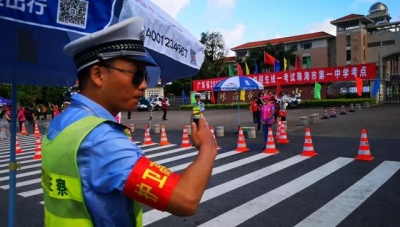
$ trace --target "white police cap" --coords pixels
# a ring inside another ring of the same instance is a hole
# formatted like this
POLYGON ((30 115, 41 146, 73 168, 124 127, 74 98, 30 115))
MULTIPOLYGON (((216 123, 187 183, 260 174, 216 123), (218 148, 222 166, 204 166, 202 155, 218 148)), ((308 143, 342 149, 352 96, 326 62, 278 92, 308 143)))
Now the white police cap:
POLYGON ((201 97, 201 94, 196 92, 194 95, 194 97, 201 97))
POLYGON ((146 54, 143 41, 144 37, 143 28, 144 22, 142 18, 137 17, 133 17, 108 27, 104 29, 85 36, 71 42, 64 47, 64 53, 73 57, 78 70, 79 71, 84 68, 100 61, 115 58, 125 58, 143 62, 147 65, 153 66, 157 66, 156 62, 146 54))

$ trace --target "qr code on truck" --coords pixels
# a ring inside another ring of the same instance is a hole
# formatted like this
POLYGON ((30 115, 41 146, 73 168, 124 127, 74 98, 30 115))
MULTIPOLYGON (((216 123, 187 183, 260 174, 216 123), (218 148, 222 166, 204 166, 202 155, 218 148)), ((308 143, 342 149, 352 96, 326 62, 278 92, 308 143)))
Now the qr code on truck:
POLYGON ((58 4, 58 8, 57 23, 69 26, 71 26, 85 29, 86 28, 88 12, 89 5, 89 1, 81 0, 59 0, 58 4))

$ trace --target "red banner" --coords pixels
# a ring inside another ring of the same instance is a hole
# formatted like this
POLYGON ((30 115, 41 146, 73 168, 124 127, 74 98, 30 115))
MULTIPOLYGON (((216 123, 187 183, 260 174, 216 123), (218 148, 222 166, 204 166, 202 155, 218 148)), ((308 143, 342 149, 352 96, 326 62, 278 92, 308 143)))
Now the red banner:
MULTIPOLYGON (((304 84, 318 82, 318 83, 348 81, 354 81, 356 76, 362 79, 375 79, 376 75, 376 67, 375 63, 368 63, 370 64, 365 64, 346 66, 327 68, 318 68, 286 71, 245 75, 244 76, 250 77, 256 80, 266 86, 275 86, 279 83, 281 85, 300 84, 304 84)), ((203 80, 193 80, 193 91, 210 91, 216 84, 229 77, 222 77, 203 80)))

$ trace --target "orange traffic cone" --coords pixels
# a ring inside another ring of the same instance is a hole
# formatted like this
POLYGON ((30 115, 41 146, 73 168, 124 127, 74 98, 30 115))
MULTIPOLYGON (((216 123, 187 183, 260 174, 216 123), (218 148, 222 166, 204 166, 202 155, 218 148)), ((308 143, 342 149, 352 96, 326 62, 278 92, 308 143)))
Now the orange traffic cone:
POLYGON ((37 160, 42 158, 42 147, 41 149, 42 144, 40 140, 40 137, 36 137, 35 153, 33 159, 36 159, 37 160))
POLYGON ((40 134, 41 135, 38 127, 37 122, 35 122, 34 131, 34 136, 37 136, 35 137, 39 136, 40 138, 40 134))
POLYGON ((161 137, 159 145, 162 146, 171 144, 168 142, 168 141, 164 125, 160 126, 162 127, 161 130, 161 137))
POLYGON ((247 148, 244 136, 242 127, 240 127, 239 130, 237 145, 237 148, 234 150, 240 152, 246 152, 250 150, 247 148))
POLYGON ((149 131, 150 130, 147 124, 145 127, 145 131, 144 140, 142 144, 145 145, 149 145, 154 143, 152 141, 151 138, 149 131))
POLYGON ((360 141, 358 154, 356 158, 355 159, 357 160, 370 161, 374 159, 371 154, 366 131, 365 129, 362 129, 362 132, 360 141))
POLYGON ((266 146, 263 152, 266 153, 270 153, 275 154, 273 153, 277 153, 280 152, 276 149, 274 140, 271 126, 268 130, 268 134, 266 146))
POLYGON ((318 154, 316 153, 315 153, 312 141, 310 130, 309 128, 306 128, 305 136, 305 140, 303 148, 303 152, 302 152, 301 156, 305 156, 312 157, 318 154))
POLYGON ((181 146, 182 148, 191 147, 191 146, 188 135, 186 126, 184 126, 183 129, 183 133, 182 142, 181 146))
POLYGON ((281 124, 284 122, 281 121, 279 121, 278 120, 276 133, 275 140, 279 140, 280 132, 281 128, 281 124))
POLYGON ((20 145, 18 137, 16 137, 16 149, 15 147, 16 154, 23 153, 23 151, 20 145))
POLYGON ((210 126, 210 130, 212 134, 214 139, 218 149, 219 148, 221 147, 219 146, 218 146, 215 134, 213 126, 210 126))
POLYGON ((22 126, 21 135, 28 135, 28 131, 27 133, 26 128, 24 123, 22 123, 22 126))
POLYGON ((281 131, 280 129, 279 140, 276 142, 279 144, 287 144, 289 143, 289 139, 288 141, 287 136, 285 126, 283 122, 282 122, 280 127, 281 131))
POLYGON ((134 143, 134 140, 133 140, 131 131, 129 127, 127 126, 126 125, 127 128, 125 130, 126 134, 131 141, 132 142, 134 143))

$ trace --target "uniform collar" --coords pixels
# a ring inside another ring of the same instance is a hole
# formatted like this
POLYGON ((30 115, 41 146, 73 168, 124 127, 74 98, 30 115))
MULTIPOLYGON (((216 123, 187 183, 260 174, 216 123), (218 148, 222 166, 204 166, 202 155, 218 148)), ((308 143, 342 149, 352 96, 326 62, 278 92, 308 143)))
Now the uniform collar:
POLYGON ((72 102, 70 106, 74 106, 82 108, 89 110, 94 113, 97 117, 102 118, 107 120, 116 121, 114 116, 113 116, 103 107, 97 103, 85 96, 80 94, 75 94, 71 96, 72 102))

